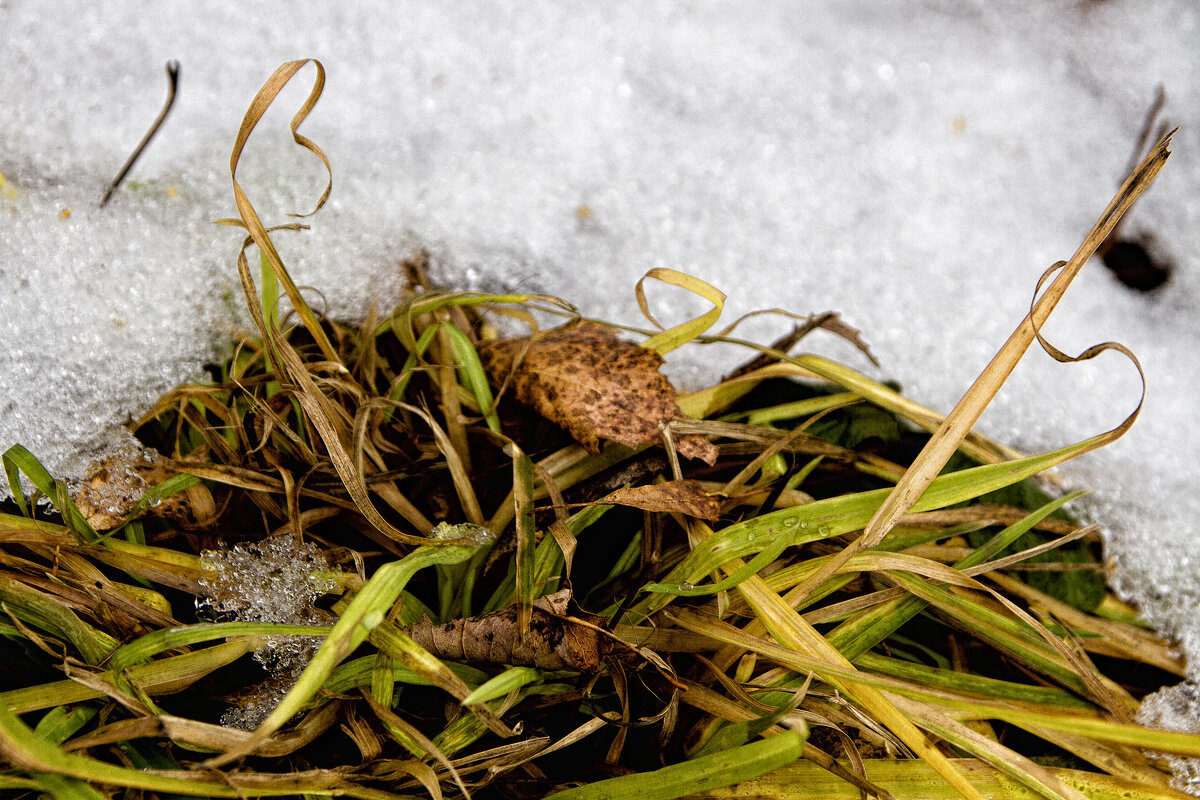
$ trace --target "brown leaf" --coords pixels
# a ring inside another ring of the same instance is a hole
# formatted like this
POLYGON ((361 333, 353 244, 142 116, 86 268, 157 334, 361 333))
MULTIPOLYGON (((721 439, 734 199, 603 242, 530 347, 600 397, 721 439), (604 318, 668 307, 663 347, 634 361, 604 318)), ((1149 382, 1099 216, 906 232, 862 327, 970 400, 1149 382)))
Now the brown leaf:
POLYGON ((704 491, 699 482, 692 480, 677 480, 660 484, 637 486, 618 489, 597 501, 601 504, 613 504, 633 507, 648 511, 680 513, 710 521, 718 520, 720 504, 719 498, 704 491))
MULTIPOLYGON (((87 479, 73 487, 72 499, 90 525, 100 531, 110 530, 123 522, 134 509, 146 490, 178 474, 157 460, 147 461, 136 456, 127 458, 119 453, 91 465, 87 479)), ((142 515, 164 518, 190 527, 211 517, 215 512, 212 496, 201 483, 180 493, 163 498, 155 505, 144 510, 142 515)))
POLYGON ((601 618, 585 619, 565 613, 571 592, 563 591, 533 601, 530 629, 525 635, 519 634, 517 606, 513 605, 492 613, 435 626, 427 617, 408 627, 405 632, 417 643, 440 659, 534 667, 553 670, 567 669, 591 673, 600 672, 606 657, 613 655, 614 640, 601 631, 601 618))
MULTIPOLYGON (((631 447, 659 441, 659 425, 682 415, 676 401, 676 391, 659 371, 663 359, 659 354, 618 338, 610 329, 594 323, 582 322, 565 326, 538 337, 502 340, 480 344, 479 355, 493 383, 498 386, 512 373, 511 383, 516 399, 562 427, 590 452, 599 452, 601 439, 609 439, 631 447)), ((681 436, 674 441, 679 454, 712 464, 716 458, 716 446, 701 436, 681 436)))

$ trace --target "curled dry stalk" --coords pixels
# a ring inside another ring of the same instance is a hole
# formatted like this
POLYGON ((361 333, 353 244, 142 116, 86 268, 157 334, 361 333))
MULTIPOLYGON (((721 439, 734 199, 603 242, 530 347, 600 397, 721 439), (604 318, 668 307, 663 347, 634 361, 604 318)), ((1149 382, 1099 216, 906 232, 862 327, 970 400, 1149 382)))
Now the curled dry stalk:
POLYGON ((1134 354, 1122 345, 1110 342, 1094 346, 1073 358, 1052 347, 1039 332, 1076 276, 1099 246, 1107 239, 1124 214, 1150 185, 1169 158, 1172 131, 1162 138, 1131 173, 1069 261, 1056 263, 1039 278, 1031 309, 952 411, 938 427, 891 494, 874 515, 861 536, 823 571, 810 580, 811 587, 818 585, 843 562, 862 549, 879 544, 928 487, 973 427, 1035 339, 1047 353, 1060 362, 1072 362, 1090 359, 1107 350, 1115 350, 1127 356, 1137 368, 1142 384, 1142 394, 1134 411, 1118 427, 1083 442, 1069 457, 1074 457, 1111 443, 1124 434, 1136 420, 1144 400, 1145 376, 1140 363, 1134 354), (1044 294, 1041 287, 1056 273, 1044 294))
MULTIPOLYGON (((1183 675, 1178 656, 1126 617, 1104 587, 1094 530, 1078 526, 1032 479, 1053 466, 1117 438, 1131 424, 1049 453, 1023 457, 969 429, 1034 338, 1060 360, 1039 329, 1089 252, 1163 165, 1165 140, 1136 172, 1076 255, 1053 280, 960 406, 945 418, 841 363, 791 350, 808 331, 826 330, 867 353, 859 334, 827 314, 815 315, 768 347, 712 333, 726 298, 715 286, 674 270, 652 269, 634 290, 654 329, 633 343, 556 297, 437 291, 415 257, 409 294, 390 313, 352 325, 321 317, 308 306, 272 245, 272 234, 302 225, 266 226, 236 179, 241 149, 270 104, 307 61, 283 64, 254 99, 238 131, 230 166, 239 225, 249 233, 236 262, 257 335, 242 342, 211 384, 175 389, 133 427, 162 456, 149 463, 110 463, 72 493, 20 446, 2 456, 20 513, 0 514, 0 610, 28 674, 0 690, 0 751, 11 766, 0 786, 64 798, 95 797, 116 787, 187 796, 494 796, 659 799, 740 791, 771 797, 903 796, 915 780, 919 796, 1178 797, 1152 752, 1200 756, 1200 736, 1144 729, 1130 715, 1149 686, 1132 675, 1183 675), (321 556, 308 577, 326 596, 304 612, 319 621, 199 618, 192 607, 212 589, 222 554, 241 540, 280 541, 321 556), (251 731, 216 725, 222 684, 255 688, 244 655, 302 633, 321 646, 251 731), (679 396, 658 370, 666 353, 715 341, 747 345, 749 363, 716 385, 679 396), (650 279, 697 293, 712 308, 670 327, 648 316, 650 279), (495 312, 529 323, 529 336, 495 342, 486 318, 495 312), (54 506, 49 512, 19 495, 22 477, 54 506), (539 331, 532 320, 547 310, 568 320, 563 327, 539 331), (252 244, 260 255, 257 282, 246 254, 252 244)), ((297 132, 324 86, 318 63, 314 88, 290 124, 295 141, 330 167, 320 148, 297 132)))

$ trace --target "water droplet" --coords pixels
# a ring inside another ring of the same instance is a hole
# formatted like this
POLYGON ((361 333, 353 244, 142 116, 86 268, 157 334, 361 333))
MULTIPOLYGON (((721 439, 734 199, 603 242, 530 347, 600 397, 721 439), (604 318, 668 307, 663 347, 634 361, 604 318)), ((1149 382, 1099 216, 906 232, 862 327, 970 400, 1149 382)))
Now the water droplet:
POLYGON ((805 529, 809 528, 809 523, 806 521, 801 521, 800 524, 800 528, 805 529))
POLYGON ((819 534, 823 537, 827 537, 832 535, 832 527, 826 524, 821 524, 818 529, 819 534))
POLYGON ((679 590, 684 591, 690 591, 695 588, 693 584, 689 581, 684 581, 679 584, 679 590))
POLYGON ((753 541, 755 538, 755 533, 751 532, 747 534, 747 541, 753 541))

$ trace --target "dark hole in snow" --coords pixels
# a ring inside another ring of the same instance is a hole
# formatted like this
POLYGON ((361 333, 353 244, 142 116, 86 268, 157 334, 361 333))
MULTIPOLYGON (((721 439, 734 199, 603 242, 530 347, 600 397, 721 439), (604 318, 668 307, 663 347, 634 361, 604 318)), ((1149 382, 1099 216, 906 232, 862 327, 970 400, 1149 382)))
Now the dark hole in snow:
POLYGON ((1119 240, 1113 242, 1103 253, 1102 258, 1105 265, 1121 283, 1130 288, 1142 292, 1149 292, 1158 288, 1169 279, 1172 267, 1168 262, 1156 260, 1140 242, 1129 240, 1119 240))

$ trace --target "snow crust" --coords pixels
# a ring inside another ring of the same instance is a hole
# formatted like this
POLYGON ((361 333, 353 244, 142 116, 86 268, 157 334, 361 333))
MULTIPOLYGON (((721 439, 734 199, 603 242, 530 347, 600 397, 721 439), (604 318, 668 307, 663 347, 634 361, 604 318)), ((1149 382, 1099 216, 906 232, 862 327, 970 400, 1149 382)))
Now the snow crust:
MULTIPOLYGON (((331 313, 352 319, 399 296, 398 262, 423 246, 435 255, 437 276, 453 287, 543 291, 568 297, 589 314, 640 323, 631 287, 651 267, 668 266, 705 278, 730 294, 726 320, 753 309, 836 310, 863 331, 890 377, 925 404, 948 411, 1028 308, 1037 277, 1051 262, 1069 257, 1117 188, 1157 84, 1166 89, 1165 117, 1180 127, 1169 164, 1124 227, 1177 267, 1169 284, 1152 295, 1131 293, 1095 261, 1079 278, 1045 332, 1064 351, 1116 338, 1139 354, 1150 386, 1141 419, 1121 442, 1062 470, 1066 482, 1095 488, 1089 511, 1105 525, 1115 586, 1193 657, 1192 679, 1200 666, 1200 492, 1195 491, 1200 334, 1200 9, 1188 0, 811 2, 403 3, 106 4, 2 0, 0 9, 0 278, 0 448, 22 442, 60 476, 78 476, 93 457, 127 441, 120 423, 224 353, 243 319, 234 261, 241 235, 210 221, 235 215, 226 163, 242 113, 263 80, 285 59, 319 57, 329 72, 325 95, 302 131, 325 148, 334 166, 334 196, 306 233, 281 233, 276 240, 296 281, 318 288, 331 313), (96 208, 102 191, 162 105, 167 59, 182 62, 177 108, 108 207, 96 208)), ((1115 354, 1068 368, 1032 351, 983 420, 984 432, 1030 451, 1050 449, 1116 425, 1137 403, 1137 374, 1115 354)), ((318 161, 290 143, 285 124, 310 88, 296 80, 252 137, 239 178, 268 225, 311 209, 325 178, 318 161)), ((673 366, 678 383, 693 385, 730 367, 727 355, 700 350, 673 366)), ((695 304, 664 290, 655 305, 662 319, 679 319, 695 304)), ((872 368, 845 344, 828 343, 823 351, 866 371, 872 368)))

